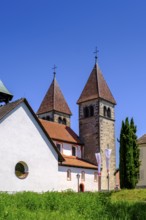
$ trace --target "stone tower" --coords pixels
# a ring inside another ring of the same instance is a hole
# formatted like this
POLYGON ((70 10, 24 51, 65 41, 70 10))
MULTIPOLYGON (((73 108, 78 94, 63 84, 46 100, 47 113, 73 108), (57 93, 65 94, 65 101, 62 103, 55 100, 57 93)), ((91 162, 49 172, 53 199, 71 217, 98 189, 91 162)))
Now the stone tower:
POLYGON ((72 114, 68 105, 60 89, 56 79, 55 74, 52 82, 41 104, 36 114, 40 118, 51 121, 63 124, 65 124, 68 126, 70 126, 70 117, 72 114))
POLYGON ((110 189, 113 189, 115 185, 115 179, 114 172, 116 168, 115 137, 115 116, 114 109, 116 102, 101 72, 97 63, 93 66, 93 69, 83 90, 77 102, 79 106, 79 135, 81 139, 85 145, 84 152, 84 158, 92 163, 96 164, 95 153, 100 152, 102 160, 101 181, 101 189, 107 189, 107 185, 108 183, 106 166, 105 153, 105 149, 108 148, 112 149, 110 161, 110 189))

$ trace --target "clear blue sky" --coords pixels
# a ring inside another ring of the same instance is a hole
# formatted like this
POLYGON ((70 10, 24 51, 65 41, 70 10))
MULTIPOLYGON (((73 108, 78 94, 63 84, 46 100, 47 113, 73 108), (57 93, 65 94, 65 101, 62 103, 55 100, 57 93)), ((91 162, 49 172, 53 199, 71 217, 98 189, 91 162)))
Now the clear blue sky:
MULTIPOLYGON (((76 103, 92 69, 94 64, 94 52, 96 45, 99 51, 98 58, 98 62, 101 70, 117 102, 115 110, 116 114, 116 138, 119 138, 121 123, 126 117, 133 117, 137 128, 137 132, 138 138, 146 132, 146 102, 145 98, 146 78, 146 0, 136 0, 49 0, 0 0, 0 78, 9 90, 14 96, 13 101, 25 96, 35 112, 36 112, 53 78, 53 72, 52 67, 57 64, 57 80, 73 114, 72 119, 72 127, 78 134, 78 107, 76 103)), ((119 149, 117 142, 117 159, 119 149)))

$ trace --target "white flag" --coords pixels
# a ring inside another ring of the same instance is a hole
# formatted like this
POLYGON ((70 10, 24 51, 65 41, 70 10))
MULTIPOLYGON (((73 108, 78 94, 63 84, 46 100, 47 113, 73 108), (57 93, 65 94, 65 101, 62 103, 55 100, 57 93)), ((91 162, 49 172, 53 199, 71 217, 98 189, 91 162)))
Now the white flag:
POLYGON ((107 172, 109 172, 110 162, 110 157, 112 149, 105 149, 106 162, 106 166, 107 172))
POLYGON ((96 161, 97 159, 98 169, 98 175, 101 175, 101 157, 100 153, 95 153, 96 161))

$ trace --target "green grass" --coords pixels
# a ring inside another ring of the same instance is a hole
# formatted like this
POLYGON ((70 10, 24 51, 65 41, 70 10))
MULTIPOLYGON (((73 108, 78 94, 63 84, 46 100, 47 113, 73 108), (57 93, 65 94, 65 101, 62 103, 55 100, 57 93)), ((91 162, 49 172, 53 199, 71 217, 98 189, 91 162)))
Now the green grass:
POLYGON ((49 192, 41 194, 34 193, 30 192, 18 193, 14 194, 0 193, 0 220, 50 220, 99 220, 97 219, 104 220, 120 219, 127 220, 146 220, 146 190, 122 190, 115 192, 104 192, 94 193, 88 192, 84 193, 64 192, 61 193, 57 192, 49 192))

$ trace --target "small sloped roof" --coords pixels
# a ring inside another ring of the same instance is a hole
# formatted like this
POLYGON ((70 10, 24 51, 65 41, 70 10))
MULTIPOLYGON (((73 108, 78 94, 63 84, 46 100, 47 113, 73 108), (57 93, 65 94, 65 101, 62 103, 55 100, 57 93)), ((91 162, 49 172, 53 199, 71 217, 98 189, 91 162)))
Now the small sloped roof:
POLYGON ((71 143, 76 144, 78 144, 82 145, 83 144, 80 140, 77 134, 69 127, 65 125, 56 123, 54 122, 46 121, 48 120, 39 119, 41 123, 51 138, 55 140, 71 143))
POLYGON ((144 134, 144 135, 140 137, 137 141, 138 144, 146 144, 146 134, 144 134))
POLYGON ((1 80, 0 81, 0 102, 7 102, 12 100, 13 96, 8 90, 5 86, 1 80))
POLYGON ((73 156, 69 156, 63 155, 63 156, 65 160, 66 161, 63 161, 60 165, 73 167, 77 167, 81 168, 82 166, 82 168, 93 169, 97 170, 97 166, 93 165, 93 164, 86 161, 80 158, 73 156))
POLYGON ((54 78, 44 98, 37 112, 38 115, 44 113, 49 112, 53 110, 70 115, 72 114, 68 105, 60 89, 55 77, 54 78))
POLYGON ((95 65, 92 71, 84 88, 77 102, 77 104, 79 104, 83 102, 89 101, 91 100, 100 98, 105 100, 114 104, 116 104, 116 102, 106 82, 98 65, 99 64, 95 64, 95 65))
POLYGON ((38 119, 36 115, 25 98, 21 98, 21 99, 15 101, 7 104, 0 107, 0 120, 14 109, 20 104, 24 102, 25 104, 28 108, 37 122, 38 122, 39 126, 40 126, 47 137, 55 150, 57 152, 59 160, 60 161, 62 162, 64 159, 61 154, 58 150, 54 143, 53 142, 49 135, 44 128, 38 119))

